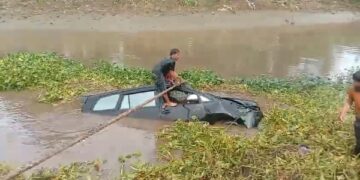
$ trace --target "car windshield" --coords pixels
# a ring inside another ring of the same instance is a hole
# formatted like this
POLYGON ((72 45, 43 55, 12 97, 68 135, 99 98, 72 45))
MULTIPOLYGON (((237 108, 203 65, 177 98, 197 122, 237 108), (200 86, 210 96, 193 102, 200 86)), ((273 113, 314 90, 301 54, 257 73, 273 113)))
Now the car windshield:
MULTIPOLYGON (((185 104, 187 101, 187 97, 192 94, 195 94, 189 92, 178 90, 173 90, 169 92, 169 96, 170 100, 171 100, 177 103, 181 104, 185 104)), ((214 97, 207 95, 209 94, 200 94, 199 97, 202 103, 203 102, 209 102, 214 97)))

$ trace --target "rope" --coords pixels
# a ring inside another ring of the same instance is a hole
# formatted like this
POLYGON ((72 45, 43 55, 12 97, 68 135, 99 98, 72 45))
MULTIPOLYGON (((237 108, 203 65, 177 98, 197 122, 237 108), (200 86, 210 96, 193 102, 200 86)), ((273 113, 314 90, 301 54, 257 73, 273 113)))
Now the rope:
POLYGON ((166 93, 172 90, 176 87, 180 85, 181 84, 175 84, 169 88, 153 97, 153 98, 149 99, 143 103, 127 111, 120 114, 116 117, 111 120, 107 123, 106 124, 100 125, 92 129, 83 136, 77 140, 57 150, 56 150, 48 155, 34 162, 31 162, 25 166, 16 171, 15 171, 7 176, 6 176, 5 180, 10 180, 14 179, 18 176, 27 171, 39 165, 49 159, 57 155, 79 143, 87 139, 91 136, 101 131, 122 119, 123 118, 136 111, 142 108, 154 100, 162 96, 166 93))
POLYGON ((45 129, 47 132, 59 134, 71 134, 82 133, 91 131, 93 128, 92 126, 92 128, 80 129, 81 130, 67 131, 58 131, 49 129, 45 129))

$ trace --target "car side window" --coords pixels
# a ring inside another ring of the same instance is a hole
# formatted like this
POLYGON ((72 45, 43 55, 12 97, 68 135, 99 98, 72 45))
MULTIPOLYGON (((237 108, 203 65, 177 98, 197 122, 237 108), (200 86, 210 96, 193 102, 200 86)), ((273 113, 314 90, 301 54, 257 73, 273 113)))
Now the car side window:
POLYGON ((120 95, 118 94, 113 94, 115 95, 111 95, 100 98, 96 103, 93 108, 93 111, 102 111, 111 110, 115 110, 119 100, 120 95))
MULTIPOLYGON (((126 95, 123 98, 121 105, 121 109, 128 109, 133 108, 137 106, 154 97, 155 97, 155 91, 150 91, 148 92, 144 92, 132 94, 126 95)), ((154 99, 153 101, 143 107, 155 107, 156 105, 156 103, 154 99)))

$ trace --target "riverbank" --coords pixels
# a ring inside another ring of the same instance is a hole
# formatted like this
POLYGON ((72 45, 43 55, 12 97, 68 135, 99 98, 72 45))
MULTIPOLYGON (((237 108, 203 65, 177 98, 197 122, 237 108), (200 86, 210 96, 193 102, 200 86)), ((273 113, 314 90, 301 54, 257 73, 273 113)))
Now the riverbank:
POLYGON ((50 29, 105 31, 137 32, 142 31, 155 31, 207 30, 216 28, 227 29, 232 29, 289 25, 308 25, 330 23, 345 23, 359 19, 358 11, 360 6, 359 0, 349 0, 341 1, 337 0, 329 2, 317 0, 313 1, 306 1, 278 0, 270 2, 266 0, 254 1, 250 0, 238 1, 218 0, 214 1, 194 0, 169 0, 160 2, 155 0, 146 1, 140 0, 129 0, 121 1, 113 0, 91 1, 64 0, 56 1, 28 0, 24 1, 16 0, 12 1, 0 0, 0 29, 50 29), (252 2, 257 7, 255 11, 252 8, 252 2))
POLYGON ((355 11, 359 9, 359 0, 342 0, 324 1, 318 0, 308 1, 276 0, 272 1, 264 0, 259 0, 255 1, 251 0, 236 1, 222 0, 169 0, 165 1, 149 0, 103 0, 99 1, 69 0, 46 1, 40 0, 12 0, 14 1, 1 0, 0 5, 1 9, 0 13, 2 18, 3 17, 14 19, 26 19, 35 16, 44 15, 62 18, 61 15, 86 14, 99 15, 103 16, 108 15, 126 15, 130 16, 137 15, 154 16, 169 15, 184 15, 198 13, 209 13, 226 12, 234 14, 240 11, 253 10, 280 10, 303 11, 325 11, 332 12, 348 10, 349 11, 354 10, 355 11))

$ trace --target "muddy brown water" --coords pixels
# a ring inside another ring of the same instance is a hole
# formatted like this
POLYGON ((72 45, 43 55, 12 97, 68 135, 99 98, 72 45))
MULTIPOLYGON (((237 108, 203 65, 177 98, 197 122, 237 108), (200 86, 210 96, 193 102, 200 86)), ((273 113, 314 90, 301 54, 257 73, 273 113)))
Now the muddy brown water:
MULTIPOLYGON (((360 61, 360 22, 342 24, 333 24, 306 26, 287 26, 231 30, 173 31, 148 31, 131 33, 59 30, 0 30, 0 54, 4 55, 8 53, 20 51, 43 52, 56 52, 67 57, 77 59, 89 65, 101 59, 107 60, 114 63, 150 69, 160 58, 166 56, 168 49, 174 47, 180 48, 183 53, 183 58, 178 64, 179 70, 196 67, 201 68, 211 69, 225 77, 248 76, 263 74, 269 74, 275 76, 288 76, 303 73, 309 73, 319 75, 332 75, 340 73, 349 67, 359 65, 360 61)), ((0 92, 0 161, 16 165, 20 165, 32 160, 38 159, 48 152, 80 136, 83 131, 108 121, 111 117, 89 115, 80 113, 80 103, 76 102, 58 106, 36 103, 36 95, 32 92, 0 92)), ((107 160, 106 168, 115 175, 118 171, 116 164, 118 156, 141 151, 143 161, 156 163, 156 141, 155 134, 158 129, 170 124, 169 122, 149 120, 126 119, 44 163, 41 167, 54 167, 60 164, 67 164, 74 161, 80 161, 93 160, 97 158, 107 160)), ((245 135, 253 135, 258 131, 230 127, 230 133, 245 132, 245 135)))
MULTIPOLYGON (((49 152, 77 139, 85 132, 111 119, 112 117, 90 115, 81 113, 80 106, 77 102, 56 106, 49 105, 36 102, 36 97, 34 92, 0 92, 0 162, 4 162, 16 166, 41 158, 49 152)), ((133 119, 128 118, 123 120, 119 123, 112 126, 85 141, 50 159, 44 163, 39 167, 56 167, 62 164, 67 164, 77 161, 90 161, 98 159, 107 161, 104 168, 109 176, 116 176, 119 172, 117 159, 121 155, 125 155, 137 152, 142 154, 141 161, 156 163, 156 150, 155 133, 160 128, 168 124, 170 122, 133 119)))
POLYGON ((262 74, 269 74, 275 76, 288 76, 301 73, 309 73, 317 75, 332 75, 337 74, 350 67, 360 63, 360 22, 343 24, 331 24, 307 26, 287 26, 230 30, 172 31, 150 31, 129 33, 86 31, 54 30, 6 30, 0 31, 0 54, 4 55, 11 52, 23 51, 40 52, 56 52, 67 57, 78 59, 87 64, 92 64, 100 59, 120 64, 151 69, 154 64, 167 55, 169 49, 176 46, 183 51, 183 57, 177 66, 179 70, 191 68, 204 68, 213 70, 225 77, 250 76, 262 74))

